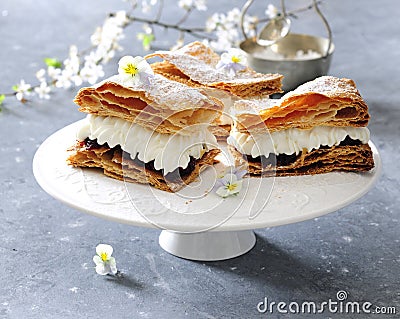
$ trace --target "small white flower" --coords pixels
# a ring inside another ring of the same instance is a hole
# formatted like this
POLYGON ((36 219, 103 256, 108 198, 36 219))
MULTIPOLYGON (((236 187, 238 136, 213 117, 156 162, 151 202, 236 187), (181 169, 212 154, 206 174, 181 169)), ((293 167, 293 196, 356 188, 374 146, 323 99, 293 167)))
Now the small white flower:
POLYGON ((243 25, 244 31, 247 35, 249 37, 254 37, 256 34, 257 25, 259 21, 258 17, 256 16, 252 16, 246 15, 244 19, 243 25))
POLYGON ((94 33, 91 35, 90 39, 92 44, 96 46, 100 44, 101 41, 102 29, 101 27, 97 27, 94 33))
POLYGON ((56 68, 52 66, 49 66, 47 70, 47 73, 49 77, 53 80, 57 79, 60 75, 61 74, 61 70, 60 68, 56 68))
POLYGON ((87 56, 85 58, 85 63, 81 70, 80 70, 79 74, 83 81, 87 81, 88 83, 92 85, 96 83, 98 79, 104 76, 104 71, 102 65, 98 64, 97 59, 94 53, 92 52, 87 56))
POLYGON ((206 11, 207 9, 206 0, 195 0, 194 3, 195 8, 200 11, 206 11))
POLYGON ((30 95, 31 95, 31 85, 27 83, 23 80, 21 80, 19 84, 13 87, 13 88, 16 92, 16 96, 17 100, 23 102, 27 100, 24 98, 30 95))
POLYGON ((63 62, 64 64, 65 70, 69 70, 67 71, 74 74, 76 74, 79 72, 80 64, 80 60, 78 54, 78 50, 76 46, 72 45, 70 48, 69 53, 69 57, 63 62))
POLYGON ((36 72, 36 78, 37 78, 39 82, 44 82, 45 80, 46 70, 42 68, 41 70, 40 68, 40 70, 36 72))
POLYGON ((276 18, 279 12, 277 8, 273 4, 269 4, 265 12, 266 15, 271 19, 272 19, 276 18))
POLYGON ((234 174, 225 174, 218 182, 221 186, 217 188, 216 193, 218 195, 224 198, 228 197, 229 196, 235 195, 239 193, 242 187, 242 180, 237 178, 238 177, 234 174))
POLYGON ((240 23, 241 14, 241 10, 238 10, 240 9, 236 7, 234 8, 228 12, 226 17, 228 21, 230 21, 236 23, 240 23))
POLYGON ((178 2, 178 6, 186 10, 190 10, 194 8, 200 11, 205 11, 207 10, 206 1, 204 0, 179 0, 178 2))
POLYGON ((209 32, 215 31, 218 27, 221 22, 220 17, 218 13, 214 13, 213 15, 209 17, 206 21, 206 30, 209 32))
POLYGON ((245 69, 247 64, 247 59, 244 52, 239 49, 232 48, 227 51, 221 55, 221 59, 217 65, 217 69, 220 69, 224 71, 230 76, 234 76, 237 72, 245 69))
POLYGON ((149 0, 142 0, 142 11, 143 13, 147 13, 151 11, 152 7, 153 7, 157 4, 157 0, 150 0, 150 3, 149 0))
POLYGON ((117 23, 117 25, 122 26, 124 25, 129 21, 127 16, 126 11, 122 10, 116 12, 114 17, 115 19, 115 23, 117 23))
POLYGON ((62 70, 58 77, 56 79, 55 86, 58 88, 62 88, 67 89, 71 87, 72 85, 72 78, 73 74, 70 69, 65 69, 63 70, 62 70))
POLYGON ((35 91, 38 95, 40 99, 50 99, 50 97, 49 93, 51 92, 51 89, 45 81, 44 81, 42 82, 41 82, 40 86, 35 88, 35 91))
POLYGON ((154 74, 153 70, 146 60, 142 57, 138 56, 134 57, 130 56, 125 56, 120 59, 118 64, 119 66, 118 70, 119 76, 124 85, 128 86, 132 86, 140 83, 149 84, 149 80, 154 74))
POLYGON ((103 67, 100 65, 86 65, 80 70, 80 75, 83 81, 87 81, 89 84, 93 85, 97 82, 99 78, 103 77, 104 75, 103 67))
POLYGON ((113 274, 114 276, 117 272, 117 270, 115 258, 111 256, 113 252, 113 250, 112 246, 105 244, 99 244, 96 248, 96 254, 93 258, 93 261, 96 265, 96 272, 101 275, 113 274))

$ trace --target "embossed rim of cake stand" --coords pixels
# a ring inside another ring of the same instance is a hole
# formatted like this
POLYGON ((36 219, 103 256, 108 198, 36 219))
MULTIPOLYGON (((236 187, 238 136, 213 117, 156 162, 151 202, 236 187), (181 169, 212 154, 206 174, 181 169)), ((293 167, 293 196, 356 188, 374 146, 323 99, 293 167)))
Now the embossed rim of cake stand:
MULTIPOLYGON (((252 248, 256 241, 253 229, 283 225, 311 219, 336 211, 348 205, 366 194, 374 185, 381 173, 382 167, 380 156, 374 144, 370 143, 374 156, 375 167, 372 171, 359 174, 338 172, 319 175, 276 178, 271 198, 264 211, 255 218, 250 218, 243 210, 239 211, 217 227, 205 232, 190 233, 190 225, 180 225, 180 220, 172 220, 165 223, 160 227, 152 223, 135 210, 129 201, 113 198, 105 203, 98 200, 96 196, 104 196, 103 188, 121 190, 125 184, 107 177, 100 172, 91 171, 87 180, 82 180, 82 170, 69 167, 66 163, 66 149, 75 143, 75 133, 80 120, 59 130, 47 138, 38 149, 33 160, 33 173, 40 186, 50 195, 60 201, 76 209, 101 218, 113 221, 142 227, 157 228, 163 229, 159 238, 160 246, 171 254, 187 259, 198 260, 221 260, 235 257, 244 254, 252 248), (89 196, 89 190, 84 187, 91 183, 96 184, 99 189, 95 188, 89 196), (309 197, 308 202, 304 205, 296 199, 304 195, 309 197), (296 200, 290 201, 291 195, 296 200)), ((142 193, 146 192, 143 185, 133 184, 142 193)), ((172 194, 159 191, 167 197, 172 194)), ((115 194, 122 194, 119 190, 115 194)), ((227 198, 228 207, 230 202, 227 198)))

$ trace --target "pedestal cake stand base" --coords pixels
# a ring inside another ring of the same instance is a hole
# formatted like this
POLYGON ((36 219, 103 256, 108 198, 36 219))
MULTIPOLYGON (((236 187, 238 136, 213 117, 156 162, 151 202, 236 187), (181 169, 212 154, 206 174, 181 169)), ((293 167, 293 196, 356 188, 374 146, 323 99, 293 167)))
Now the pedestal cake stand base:
POLYGON ((215 231, 211 232, 189 233, 182 233, 163 230, 159 237, 159 244, 164 250, 173 255, 186 259, 201 261, 213 261, 230 259, 245 254, 253 248, 256 242, 256 237, 253 231, 249 230, 237 231, 227 231, 221 232, 215 231))

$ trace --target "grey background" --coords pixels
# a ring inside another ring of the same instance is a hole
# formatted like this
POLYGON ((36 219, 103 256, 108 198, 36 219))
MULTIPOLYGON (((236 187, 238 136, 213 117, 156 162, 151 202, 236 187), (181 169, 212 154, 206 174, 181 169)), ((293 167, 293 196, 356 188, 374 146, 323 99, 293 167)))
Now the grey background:
MULTIPOLYGON (((400 155, 399 148, 400 126, 399 104, 400 98, 400 25, 398 21, 400 6, 398 1, 360 1, 330 0, 322 8, 332 26, 336 48, 330 74, 354 79, 370 108, 372 139, 381 151, 384 166, 383 175, 376 187, 360 200, 337 212, 306 222, 257 231, 257 243, 254 249, 244 256, 227 261, 208 263, 187 261, 169 255, 158 246, 158 231, 117 224, 89 216, 61 204, 43 192, 34 180, 31 165, 35 150, 45 138, 57 130, 83 117, 72 102, 76 89, 67 91, 59 90, 47 101, 36 99, 24 105, 13 99, 7 99, 0 117, 0 188, 0 318, 241 318, 364 318, 364 315, 297 315, 259 314, 255 306, 267 296, 271 301, 283 302, 311 300, 319 303, 335 297, 338 290, 347 290, 350 301, 370 301, 376 305, 393 306, 400 312, 399 183, 400 155), (92 261, 96 245, 101 242, 108 243, 114 247, 118 267, 126 275, 122 281, 95 274, 92 261)), ((6 92, 22 78, 32 83, 44 57, 65 58, 70 44, 86 47, 94 28, 102 23, 106 13, 128 7, 123 1, 90 0, 84 1, 0 0, 0 92, 6 92)), ((294 23, 294 31, 324 34, 320 23, 311 11, 294 23)), ((144 54, 134 36, 140 26, 136 25, 128 30, 124 41, 125 53, 144 54)), ((223 11, 234 6, 242 7, 243 1, 209 1, 209 11, 223 11)), ((165 13, 172 22, 176 9, 167 4, 165 13)), ((253 11, 263 12, 263 1, 258 1, 253 11)), ((208 14, 194 16, 194 26, 208 14)), ((115 72, 115 63, 107 68, 107 76, 115 72)), ((161 32, 160 38, 170 39, 174 34, 161 32)), ((308 2, 297 0, 289 3, 294 7, 308 2)), ((383 315, 375 318, 391 318, 383 315)))

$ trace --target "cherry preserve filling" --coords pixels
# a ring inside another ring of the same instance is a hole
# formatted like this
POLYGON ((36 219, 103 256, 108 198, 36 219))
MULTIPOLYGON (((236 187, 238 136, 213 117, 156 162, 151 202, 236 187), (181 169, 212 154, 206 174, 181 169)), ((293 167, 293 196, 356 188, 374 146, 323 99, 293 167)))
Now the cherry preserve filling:
MULTIPOLYGON (((265 167, 269 165, 278 166, 287 166, 292 164, 299 158, 301 154, 297 155, 294 153, 289 155, 285 154, 281 154, 277 155, 270 153, 268 157, 264 156, 264 155, 256 157, 252 157, 251 155, 247 155, 243 154, 243 158, 249 162, 256 163, 261 163, 262 167, 265 167)), ((338 146, 358 146, 363 143, 359 140, 354 140, 347 136, 338 146)), ((319 149, 329 149, 330 147, 326 145, 321 145, 319 149)))
POLYGON ((164 170, 162 169, 157 170, 154 166, 154 160, 146 163, 142 162, 144 161, 139 160, 137 156, 133 159, 131 158, 129 153, 123 152, 119 145, 111 149, 107 143, 103 144, 98 144, 97 139, 92 140, 87 137, 83 142, 86 149, 91 150, 100 149, 98 148, 105 147, 110 148, 111 151, 118 151, 122 153, 123 158, 127 158, 133 161, 136 165, 145 169, 162 175, 166 180, 171 181, 178 181, 187 176, 194 171, 196 165, 198 160, 191 156, 190 155, 190 160, 186 168, 179 167, 173 171, 168 173, 164 176, 164 170))

